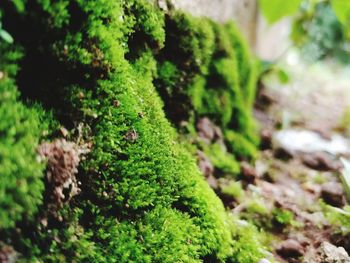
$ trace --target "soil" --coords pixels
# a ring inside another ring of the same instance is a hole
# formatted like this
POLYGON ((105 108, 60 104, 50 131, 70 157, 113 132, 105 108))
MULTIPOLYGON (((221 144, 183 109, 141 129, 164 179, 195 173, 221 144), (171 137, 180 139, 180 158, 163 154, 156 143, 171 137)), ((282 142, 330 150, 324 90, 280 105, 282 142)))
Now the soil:
MULTIPOLYGON (((264 205, 272 211, 289 211, 293 219, 289 222, 283 222, 283 218, 270 220, 268 224, 265 219, 248 211, 246 216, 251 219, 270 236, 275 261, 280 262, 350 262, 350 258, 340 261, 336 258, 327 261, 319 255, 329 252, 320 251, 325 247, 335 253, 340 251, 345 252, 338 246, 345 246, 345 250, 350 254, 349 240, 350 236, 342 236, 337 234, 337 230, 329 223, 324 214, 320 200, 332 206, 341 207, 347 204, 342 185, 339 179, 339 175, 341 167, 339 160, 340 155, 335 156, 325 152, 293 152, 286 148, 274 147, 273 141, 274 135, 277 131, 290 128, 316 132, 328 141, 338 127, 344 113, 349 107, 350 103, 348 87, 345 83, 350 83, 350 78, 341 72, 334 69, 332 64, 325 63, 312 67, 289 67, 293 80, 285 86, 270 84, 261 85, 255 110, 255 115, 261 127, 261 151, 260 158, 256 161, 255 166, 249 167, 244 163, 242 180, 248 185, 245 189, 246 196, 258 196, 264 205)), ((232 209, 233 213, 242 214, 245 210, 244 204, 238 202, 232 209)), ((346 139, 346 134, 340 134, 346 139)), ((228 206, 232 206, 232 201, 228 206)))

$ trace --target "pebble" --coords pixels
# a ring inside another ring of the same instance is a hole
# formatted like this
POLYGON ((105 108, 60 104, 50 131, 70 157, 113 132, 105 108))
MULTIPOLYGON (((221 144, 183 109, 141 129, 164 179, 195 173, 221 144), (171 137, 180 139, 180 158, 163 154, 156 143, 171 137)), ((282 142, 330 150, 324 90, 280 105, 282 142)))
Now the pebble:
POLYGON ((341 164, 337 161, 333 160, 328 154, 321 152, 316 152, 312 154, 304 154, 302 157, 302 163, 312 169, 320 171, 333 171, 338 170, 341 166, 341 164))
POLYGON ((256 179, 258 176, 257 172, 254 167, 252 167, 249 163, 245 162, 242 162, 240 163, 241 167, 241 174, 243 178, 243 180, 249 183, 254 183, 256 179))
POLYGON ((285 258, 294 258, 302 256, 304 253, 304 249, 302 245, 297 241, 293 239, 289 239, 284 241, 283 241, 279 248, 276 251, 279 255, 285 258))
POLYGON ((199 119, 199 120, 197 124, 198 134, 199 136, 210 141, 214 139, 215 135, 215 126, 207 117, 199 119))
POLYGON ((328 183, 324 183, 321 187, 321 196, 324 201, 329 204, 337 207, 341 207, 345 205, 345 201, 344 192, 343 188, 341 184, 336 182, 326 182, 328 183))
POLYGON ((201 171, 205 176, 206 177, 208 177, 214 173, 214 167, 210 160, 209 159, 204 153, 204 152, 198 150, 197 153, 198 160, 198 164, 199 168, 201 171))
POLYGON ((320 262, 328 263, 339 262, 346 263, 350 263, 350 258, 348 254, 343 247, 337 247, 327 242, 323 242, 320 247, 319 246, 318 253, 320 258, 320 262))

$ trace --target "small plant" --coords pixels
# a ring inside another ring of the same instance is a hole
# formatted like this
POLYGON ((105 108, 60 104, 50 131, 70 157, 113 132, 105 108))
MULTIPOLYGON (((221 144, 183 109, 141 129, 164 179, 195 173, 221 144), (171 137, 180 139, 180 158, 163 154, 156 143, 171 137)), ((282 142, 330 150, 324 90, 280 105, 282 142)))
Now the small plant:
POLYGON ((306 60, 311 62, 329 57, 333 57, 344 63, 349 63, 350 60, 349 55, 350 21, 350 2, 343 0, 291 0, 287 2, 282 0, 259 0, 261 10, 267 21, 272 24, 285 17, 290 16, 294 17, 293 26, 291 37, 294 43, 301 48, 303 56, 306 60))
POLYGON ((0 39, 8 43, 13 43, 14 41, 11 35, 6 31, 2 28, 1 13, 0 11, 0 39))
POLYGON ((273 217, 278 223, 283 225, 286 226, 290 225, 294 225, 294 215, 291 211, 279 208, 275 208, 273 211, 273 217))
POLYGON ((350 234, 350 206, 346 206, 342 209, 328 205, 323 202, 321 202, 321 206, 324 214, 326 218, 332 226, 338 229, 337 232, 338 232, 344 236, 350 234))
POLYGON ((344 170, 343 168, 341 175, 341 180, 343 184, 346 195, 348 200, 350 201, 350 162, 342 158, 341 160, 344 166, 344 170))
POLYGON ((337 127, 337 131, 344 133, 348 135, 350 135, 350 107, 349 107, 347 108, 346 108, 340 121, 337 127))

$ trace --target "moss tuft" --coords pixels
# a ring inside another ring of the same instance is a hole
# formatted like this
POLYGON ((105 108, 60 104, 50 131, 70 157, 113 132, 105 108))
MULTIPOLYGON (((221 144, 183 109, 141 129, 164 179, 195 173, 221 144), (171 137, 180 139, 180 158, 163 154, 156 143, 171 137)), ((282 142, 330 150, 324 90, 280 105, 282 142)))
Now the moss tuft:
POLYGON ((15 77, 17 70, 16 62, 21 56, 21 52, 7 44, 1 43, 0 52, 0 136, 0 229, 6 229, 15 227, 16 223, 22 219, 30 220, 37 211, 42 201, 42 192, 44 187, 42 181, 43 164, 39 162, 36 155, 36 151, 43 128, 40 122, 40 117, 36 110, 28 108, 18 100, 18 92, 13 77, 15 77))
POLYGON ((183 121, 190 122, 195 122, 204 117, 208 117, 223 130, 229 145, 229 153, 241 158, 255 158, 257 154, 256 147, 258 143, 255 124, 252 115, 252 108, 255 96, 256 80, 256 62, 251 56, 248 48, 233 23, 223 25, 217 24, 205 18, 198 18, 173 10, 166 18, 166 28, 170 33, 166 36, 165 47, 157 57, 161 62, 158 67, 158 75, 155 82, 157 88, 165 104, 165 111, 169 119, 178 127, 183 121), (232 132, 239 135, 233 137, 232 132))

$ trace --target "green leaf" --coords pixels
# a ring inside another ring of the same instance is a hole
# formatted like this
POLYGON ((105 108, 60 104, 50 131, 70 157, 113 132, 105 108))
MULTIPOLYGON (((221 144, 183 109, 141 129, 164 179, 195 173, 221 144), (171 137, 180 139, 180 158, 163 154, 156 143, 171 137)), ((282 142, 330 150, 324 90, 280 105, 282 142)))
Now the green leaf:
POLYGON ((25 7, 25 2, 27 1, 19 0, 13 0, 13 4, 14 4, 18 12, 22 13, 23 11, 24 13, 25 7))
POLYGON ((341 23, 345 24, 349 23, 350 17, 350 1, 348 0, 332 0, 331 4, 334 11, 336 15, 341 23))
POLYGON ((259 2, 260 8, 267 21, 272 24, 276 22, 282 18, 288 16, 290 16, 297 13, 298 10, 301 2, 301 0, 259 0, 259 2))
POLYGON ((289 74, 284 70, 282 69, 278 69, 277 73, 279 81, 283 84, 287 84, 290 80, 289 74))
POLYGON ((341 158, 341 162, 343 163, 344 167, 344 168, 341 172, 341 178, 345 191, 347 197, 350 202, 350 162, 347 160, 343 158, 341 158))
POLYGON ((5 41, 9 43, 13 43, 14 41, 11 35, 7 32, 1 29, 0 30, 0 38, 1 38, 5 41))

